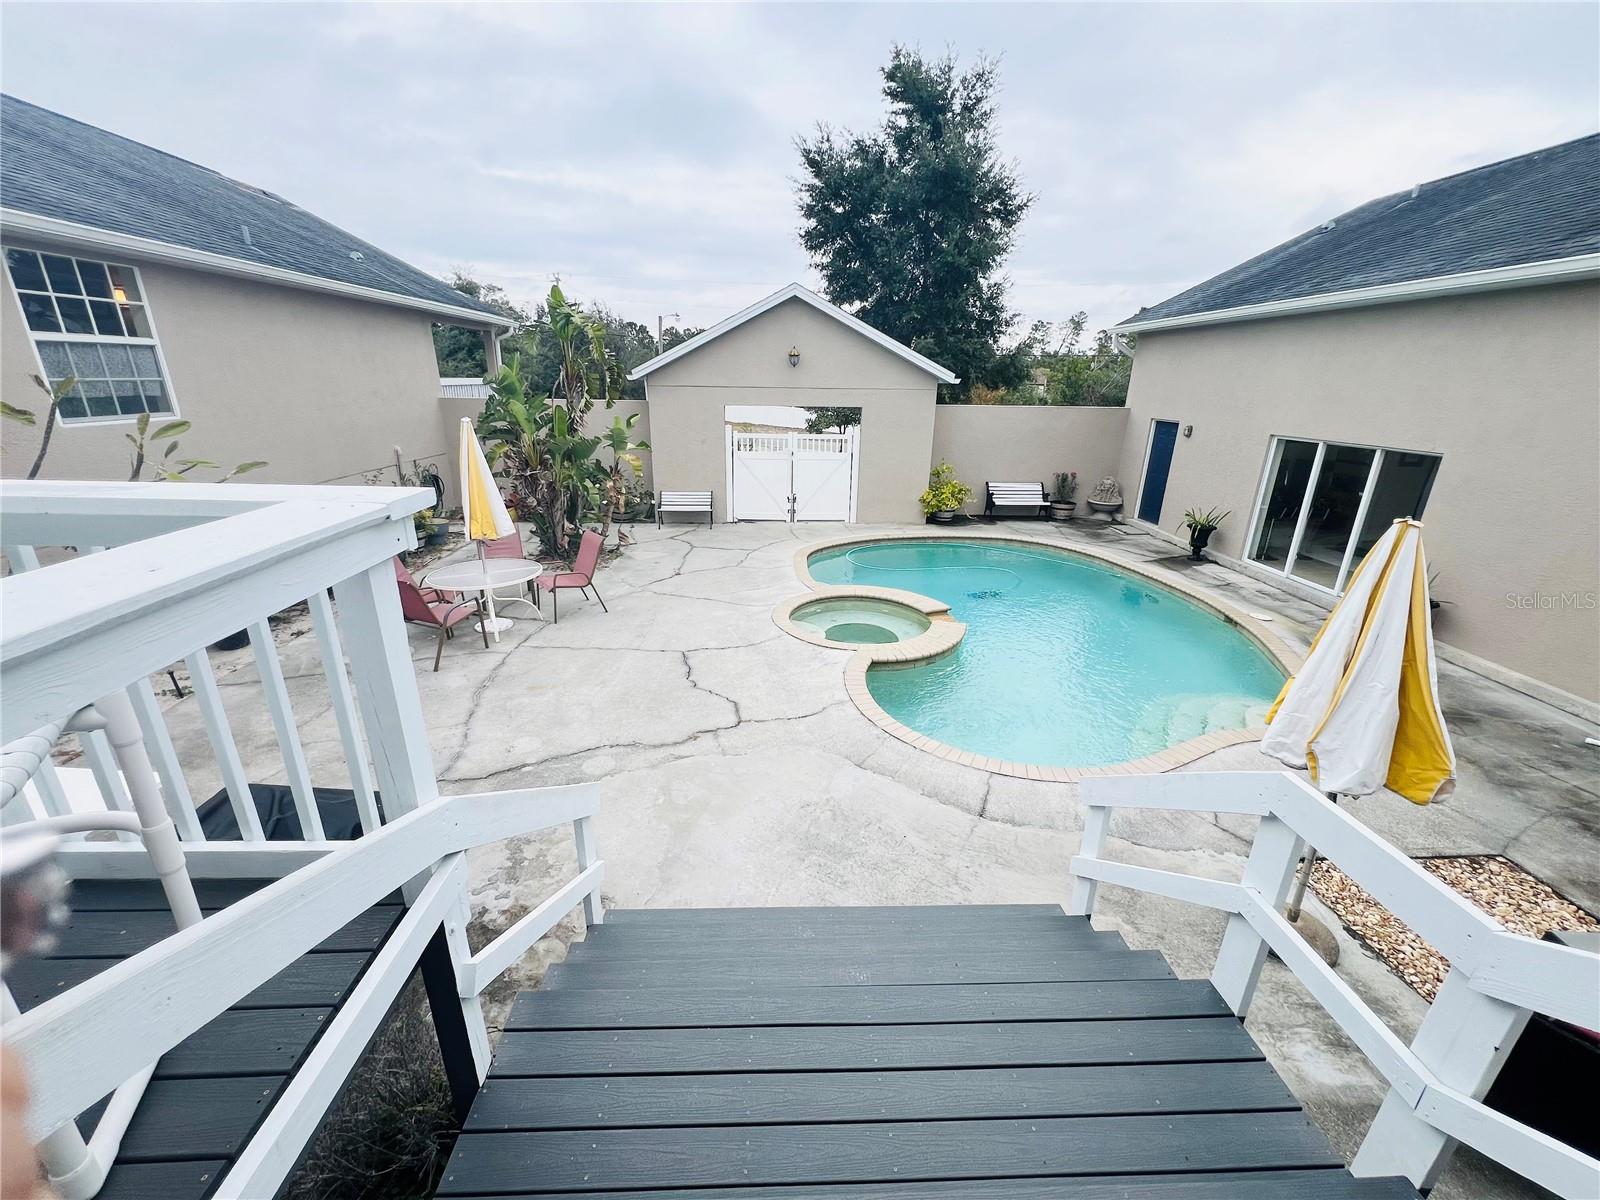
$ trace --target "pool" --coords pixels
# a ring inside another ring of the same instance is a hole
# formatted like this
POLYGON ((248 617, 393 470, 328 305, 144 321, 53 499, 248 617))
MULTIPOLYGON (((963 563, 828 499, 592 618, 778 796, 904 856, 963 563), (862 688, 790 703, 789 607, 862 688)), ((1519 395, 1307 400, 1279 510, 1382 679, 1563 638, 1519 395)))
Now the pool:
POLYGON ((980 541, 917 539, 836 547, 815 552, 806 564, 817 583, 897 588, 949 604, 951 617, 966 624, 966 634, 953 651, 929 662, 873 665, 866 676, 870 696, 891 718, 947 746, 1014 763, 1091 768, 1138 759, 1205 734, 1259 725, 1286 676, 1257 643, 1221 616, 1140 576, 1092 559, 1043 547, 980 541))
POLYGON ((897 643, 917 636, 929 630, 931 620, 920 611, 898 602, 864 597, 828 597, 807 602, 795 608, 789 616, 792 621, 821 633, 830 642, 852 645, 897 643))

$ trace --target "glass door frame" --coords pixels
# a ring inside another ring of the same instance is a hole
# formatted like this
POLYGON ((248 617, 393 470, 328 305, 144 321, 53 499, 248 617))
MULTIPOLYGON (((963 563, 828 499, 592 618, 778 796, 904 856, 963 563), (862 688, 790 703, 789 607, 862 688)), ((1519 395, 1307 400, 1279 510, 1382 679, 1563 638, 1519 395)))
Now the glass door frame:
POLYGON ((1334 585, 1330 588, 1298 576, 1291 576, 1296 583, 1335 596, 1342 593, 1352 567, 1355 549, 1365 522, 1369 505, 1387 449, 1376 445, 1288 435, 1272 435, 1255 498, 1244 560, 1252 566, 1289 578, 1295 565, 1329 445, 1374 450, 1373 457, 1334 585), (1281 446, 1285 442, 1315 443, 1316 451, 1288 549, 1281 566, 1261 562, 1249 556, 1249 548, 1255 546, 1261 530, 1267 491, 1271 488, 1281 446))

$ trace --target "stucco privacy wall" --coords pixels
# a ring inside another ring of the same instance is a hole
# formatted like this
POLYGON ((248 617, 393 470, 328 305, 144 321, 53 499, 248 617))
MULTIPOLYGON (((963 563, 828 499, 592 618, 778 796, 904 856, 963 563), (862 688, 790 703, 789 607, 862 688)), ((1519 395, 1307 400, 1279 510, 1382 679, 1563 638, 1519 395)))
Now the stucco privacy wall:
POLYGON ((918 520, 921 516, 916 499, 925 487, 932 447, 936 386, 934 377, 802 301, 791 298, 681 358, 657 368, 647 376, 655 487, 664 490, 715 490, 717 520, 727 520, 724 415, 728 405, 843 406, 862 408, 858 520, 865 522, 918 520), (791 368, 787 356, 792 346, 800 351, 798 365, 791 368))
POLYGON ((1076 471, 1079 477, 1079 501, 1104 476, 1118 471, 1128 415, 1126 409, 1061 406, 1007 406, 941 405, 935 411, 932 456, 934 464, 943 459, 956 468, 957 477, 974 489, 970 511, 982 509, 984 481, 1041 481, 1048 490, 1057 471, 1076 471))
MULTIPOLYGON (((450 441, 441 407, 429 317, 402 309, 155 264, 138 264, 180 415, 194 424, 183 440, 183 452, 226 464, 265 458, 271 464, 250 477, 259 482, 359 482, 364 471, 392 471, 396 444, 409 470, 412 459, 432 459, 448 481, 450 441)), ((129 467, 131 422, 57 427, 42 475, 48 478, 126 479, 129 467)), ((0 303, 0 394, 11 404, 38 410, 43 396, 28 377, 41 371, 8 277, 0 303)), ((25 474, 37 450, 39 430, 7 422, 0 445, 0 472, 9 478, 25 474)))
POLYGON ((1442 454, 1442 463, 1423 517, 1429 563, 1438 573, 1435 595, 1451 602, 1436 615, 1436 636, 1443 642, 1590 701, 1600 698, 1600 528, 1600 283, 1581 283, 1140 335, 1130 391, 1127 433, 1120 472, 1132 511, 1141 479, 1150 421, 1158 418, 1194 425, 1193 436, 1177 439, 1161 523, 1170 532, 1186 507, 1217 505, 1234 513, 1211 544, 1225 556, 1241 556, 1272 435, 1376 445, 1442 454))

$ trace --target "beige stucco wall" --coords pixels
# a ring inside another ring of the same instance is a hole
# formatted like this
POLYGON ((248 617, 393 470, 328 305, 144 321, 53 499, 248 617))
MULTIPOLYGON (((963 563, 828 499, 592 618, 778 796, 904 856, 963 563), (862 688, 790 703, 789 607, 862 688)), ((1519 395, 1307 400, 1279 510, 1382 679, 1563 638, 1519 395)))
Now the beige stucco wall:
MULTIPOLYGON (((363 472, 382 471, 392 480, 396 444, 409 471, 412 459, 431 460, 448 482, 453 431, 438 394, 438 375, 428 316, 402 309, 154 264, 138 264, 180 415, 194 424, 183 440, 182 452, 228 465, 263 458, 271 464, 250 477, 259 482, 360 482, 363 472)), ((42 474, 46 478, 120 479, 128 474, 130 420, 113 424, 57 427, 42 474)), ((41 371, 8 277, 0 301, 0 394, 10 403, 38 410, 42 397, 28 377, 41 371)), ((7 422, 0 434, 0 474, 13 478, 25 474, 37 449, 38 431, 7 422)))
POLYGON ((981 510, 985 481, 1041 481, 1048 490, 1057 471, 1077 471, 1079 478, 1079 504, 1099 479, 1118 470, 1128 415, 1126 409, 1058 406, 1004 406, 942 405, 936 409, 932 453, 935 464, 942 458, 956 468, 957 477, 974 489, 974 499, 968 510, 981 510))
POLYGON ((717 520, 727 520, 724 419, 728 405, 841 406, 862 408, 860 479, 857 514, 861 522, 920 520, 917 498, 926 485, 932 447, 936 378, 803 302, 791 299, 647 376, 655 486, 662 490, 715 490, 717 520), (799 365, 791 368, 787 356, 791 346, 800 350, 799 365))
POLYGON ((1443 460, 1423 518, 1430 565, 1439 573, 1436 595, 1451 602, 1435 619, 1440 641, 1591 701, 1600 697, 1600 611, 1593 606, 1600 586, 1600 284, 1590 282, 1143 335, 1138 346, 1130 390, 1128 426, 1120 471, 1131 516, 1136 504, 1151 419, 1193 424, 1193 437, 1177 441, 1161 522, 1170 532, 1186 507, 1217 505, 1234 512, 1211 545, 1225 556, 1239 556, 1251 525, 1251 509, 1273 434, 1441 453, 1443 460))

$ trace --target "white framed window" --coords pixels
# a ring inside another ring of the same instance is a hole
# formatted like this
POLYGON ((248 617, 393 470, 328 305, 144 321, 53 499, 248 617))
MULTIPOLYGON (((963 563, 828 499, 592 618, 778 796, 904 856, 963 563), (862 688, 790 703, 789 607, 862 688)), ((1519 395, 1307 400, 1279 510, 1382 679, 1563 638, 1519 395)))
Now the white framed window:
POLYGON ((1273 437, 1258 492, 1246 553, 1249 561, 1325 591, 1341 593, 1353 568, 1396 518, 1420 518, 1443 459, 1440 455, 1393 448, 1286 437, 1273 437))
POLYGON ((63 398, 57 414, 64 425, 134 420, 143 413, 170 415, 177 412, 139 275, 135 267, 28 249, 5 247, 6 264, 45 376, 53 385, 71 376, 77 383, 63 398))

